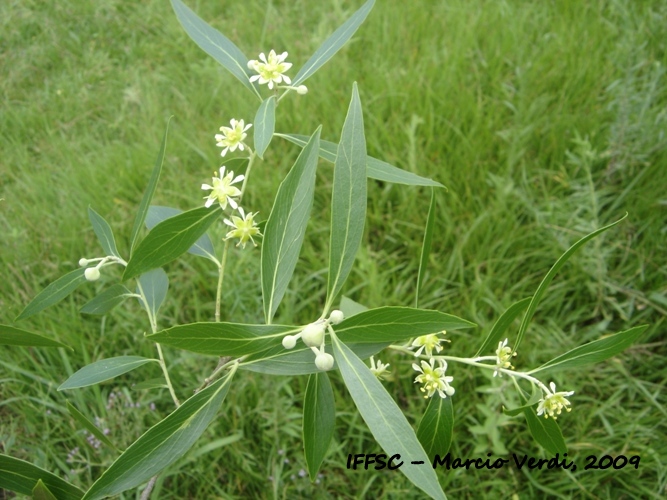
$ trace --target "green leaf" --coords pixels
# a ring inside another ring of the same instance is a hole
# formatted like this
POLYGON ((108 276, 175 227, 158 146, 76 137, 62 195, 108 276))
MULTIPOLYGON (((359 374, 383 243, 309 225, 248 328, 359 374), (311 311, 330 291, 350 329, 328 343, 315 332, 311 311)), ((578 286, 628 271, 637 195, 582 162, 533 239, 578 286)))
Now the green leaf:
POLYGON ((537 388, 535 384, 532 384, 532 390, 530 398, 526 402, 522 395, 521 399, 525 402, 520 406, 515 408, 510 408, 510 409, 503 407, 503 413, 509 416, 516 416, 522 413, 525 409, 530 409, 533 411, 532 407, 539 403, 540 399, 542 399, 542 391, 537 388))
POLYGON ((95 233, 106 255, 111 255, 122 258, 117 249, 112 229, 111 228, 105 219, 89 206, 88 211, 89 218, 95 233))
POLYGON ((158 156, 155 163, 148 185, 141 201, 134 223, 131 235, 130 244, 130 254, 133 256, 138 236, 147 214, 149 206, 154 195, 162 169, 166 148, 169 125, 172 117, 170 117, 167 124, 158 156))
POLYGON ((346 385, 361 415, 378 443, 388 455, 400 454, 404 463, 399 470, 416 486, 433 498, 442 499, 446 498, 439 484, 434 469, 429 466, 429 459, 402 411, 368 367, 333 333, 332 337, 334 357, 346 385), (424 462, 420 465, 411 464, 415 461, 424 462))
POLYGON ((299 71, 293 80, 292 86, 296 87, 302 83, 311 76, 340 50, 347 41, 352 37, 359 27, 364 21, 373 7, 375 0, 369 0, 358 10, 329 37, 315 52, 311 57, 299 71))
POLYGON ((522 409, 527 422, 529 430, 535 441, 552 455, 558 453, 562 455, 567 452, 567 448, 559 426, 553 418, 538 417, 536 412, 535 406, 522 409))
POLYGON ((589 240, 613 227, 626 218, 628 214, 626 213, 622 218, 587 235, 582 238, 572 245, 557 261, 548 272, 538 287, 530 303, 521 323, 515 344, 513 348, 515 352, 517 350, 526 332, 528 325, 534 314, 540 301, 549 285, 557 273, 574 253, 589 240))
POLYGON ((68 411, 73 418, 78 422, 89 432, 94 435, 97 439, 116 451, 117 449, 107 436, 92 422, 75 407, 68 401, 66 403, 68 411))
POLYGON ((114 284, 85 304, 80 310, 81 313, 96 315, 104 315, 128 298, 134 295, 127 288, 120 284, 114 284))
POLYGON ((347 297, 343 295, 340 302, 339 308, 344 314, 345 318, 347 318, 364 311, 368 310, 368 307, 358 303, 347 297))
POLYGON ((555 368, 566 369, 583 366, 587 364, 598 363, 607 359, 620 353, 636 341, 643 332, 647 329, 649 325, 641 325, 583 345, 571 350, 566 353, 555 358, 530 372, 532 374, 555 368))
POLYGON ((236 45, 221 33, 209 25, 198 16, 180 0, 172 0, 172 6, 180 23, 188 35, 201 49, 212 57, 240 81, 261 100, 261 96, 258 89, 258 85, 249 81, 251 75, 247 68, 248 59, 236 45))
MULTIPOLYGON (((442 184, 427 178, 422 177, 410 172, 404 170, 370 156, 366 156, 367 170, 367 177, 386 182, 406 185, 419 186, 428 186, 441 188, 445 188, 442 184)), ((320 143, 320 149, 319 154, 321 158, 332 163, 336 162, 338 144, 331 142, 322 140, 320 143)), ((304 148, 308 140, 308 136, 293 134, 289 134, 275 133, 274 135, 285 139, 304 148)))
POLYGON ((85 268, 79 268, 63 276, 50 284, 35 297, 23 310, 15 320, 18 321, 29 317, 59 302, 66 297, 82 284, 87 281, 84 275, 85 268))
POLYGON ((124 272, 123 281, 142 274, 149 270, 161 267, 177 258, 188 250, 206 231, 210 226, 220 215, 219 205, 212 208, 202 207, 188 211, 168 219, 155 226, 136 248, 124 272))
MULTIPOLYGON (((168 207, 153 205, 149 207, 145 222, 147 228, 150 230, 163 221, 184 212, 179 209, 168 207)), ((210 237, 205 233, 188 249, 188 253, 207 258, 217 263, 218 262, 215 256, 215 251, 210 237)))
POLYGON ((454 418, 452 397, 442 398, 436 394, 431 398, 426 411, 421 419, 417 433, 418 438, 431 461, 437 453, 442 456, 447 453, 450 448, 452 442, 454 418))
POLYGON ((254 325, 219 322, 204 322, 176 326, 145 337, 155 342, 190 351, 210 355, 235 357, 263 351, 276 346, 282 347, 282 338, 289 333, 296 333, 300 331, 300 327, 277 325, 254 325))
POLYGON ((218 380, 189 399, 167 417, 151 428, 132 444, 103 474, 86 493, 84 499, 89 500, 98 499, 117 494, 140 485, 184 455, 198 439, 215 417, 228 391, 232 377, 231 373, 226 378, 218 380))
POLYGON ((137 294, 142 295, 142 301, 144 306, 152 317, 156 318, 159 310, 167 295, 169 285, 169 281, 167 276, 163 269, 158 268, 143 274, 139 277, 137 285, 137 294))
POLYGON ((309 376, 304 402, 303 425, 303 439, 305 456, 311 481, 315 480, 324 457, 328 449, 334 431, 335 415, 335 404, 333 391, 327 374, 320 372, 309 376))
POLYGON ((272 139, 275 128, 275 114, 276 100, 275 96, 271 96, 262 102, 257 111, 254 122, 254 143, 255 151, 260 158, 262 158, 272 139))
POLYGON ((80 369, 67 379, 58 389, 59 391, 89 386, 111 379, 115 377, 133 370, 144 364, 151 362, 157 362, 156 359, 140 357, 141 356, 119 356, 105 359, 92 363, 80 369))
POLYGON ((28 462, 20 460, 0 453, 0 489, 4 489, 26 495, 30 495, 40 479, 47 488, 60 500, 77 500, 83 497, 83 491, 55 475, 28 462))
POLYGON ((304 238, 313 203, 316 170, 318 158, 319 139, 321 127, 318 128, 300 154, 291 170, 280 185, 270 214, 264 230, 264 236, 261 251, 261 278, 265 320, 269 325, 283 297, 296 266, 304 238))
POLYGON ((32 492, 32 496, 33 500, 58 500, 56 496, 52 493, 40 479, 37 482, 32 492))
POLYGON ((0 345, 26 346, 45 347, 62 347, 72 349, 72 348, 60 342, 25 330, 13 327, 8 325, 0 324, 0 345))
POLYGON ((163 376, 147 380, 132 385, 131 389, 136 391, 145 390, 168 388, 168 387, 163 376))
POLYGON ((526 307, 533 297, 527 297, 513 304, 499 317, 474 357, 477 357, 485 353, 489 353, 496 350, 499 342, 501 342, 506 331, 515 319, 526 307))
POLYGON ((341 135, 334 170, 329 258, 329 268, 326 304, 324 310, 328 311, 335 297, 342 287, 350 271, 362 239, 366 213, 367 194, 366 169, 366 146, 362 111, 356 81, 353 85, 352 97, 341 135))
POLYGON ((431 199, 427 218, 426 225, 422 247, 417 281, 415 303, 415 307, 419 307, 419 295, 423 279, 423 274, 427 265, 431 249, 435 218, 435 209, 436 205, 435 200, 435 191, 432 187, 431 192, 431 199))

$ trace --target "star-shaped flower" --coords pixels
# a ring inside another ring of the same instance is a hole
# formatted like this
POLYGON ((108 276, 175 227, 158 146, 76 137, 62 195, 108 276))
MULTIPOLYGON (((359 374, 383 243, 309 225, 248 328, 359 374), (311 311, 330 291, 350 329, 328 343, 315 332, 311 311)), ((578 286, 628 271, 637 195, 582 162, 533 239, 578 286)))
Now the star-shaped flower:
POLYGON ((283 74, 291 68, 292 64, 284 62, 288 54, 287 52, 277 55, 274 50, 271 50, 267 58, 263 52, 259 56, 262 62, 255 60, 248 61, 248 68, 257 72, 259 74, 250 77, 250 82, 258 81, 259 84, 263 84, 268 83, 269 89, 273 89, 274 83, 279 84, 283 81, 287 84, 291 84, 291 79, 287 76, 283 74))
POLYGON ((233 198, 240 196, 241 192, 238 188, 231 185, 244 180, 244 175, 234 176, 234 172, 230 171, 225 175, 226 166, 222 166, 219 170, 219 175, 215 172, 212 181, 213 186, 206 184, 202 184, 202 189, 212 191, 206 198, 205 207, 210 207, 215 201, 219 202, 222 209, 226 208, 228 203, 232 208, 236 209, 238 205, 233 198))
POLYGON ((455 389, 450 384, 454 378, 450 376, 446 376, 447 363, 443 360, 439 360, 440 366, 436 369, 434 365, 435 359, 431 358, 428 363, 422 359, 420 366, 415 363, 411 364, 413 369, 421 373, 416 377, 415 382, 423 384, 420 390, 425 393, 425 398, 431 398, 437 391, 441 398, 451 396, 455 393, 455 389))
POLYGON ((547 392, 544 398, 539 401, 537 412, 538 416, 544 415, 545 418, 551 417, 555 420, 561 413, 563 408, 565 408, 567 412, 571 412, 570 403, 566 398, 574 394, 574 391, 560 392, 556 392, 556 387, 554 382, 550 383, 551 392, 547 392))
POLYGON ((373 355, 370 358, 370 370, 375 376, 379 380, 387 379, 388 380, 390 379, 391 375, 388 370, 389 364, 382 363, 380 360, 375 361, 373 355))
POLYGON ((224 148, 220 155, 224 157, 228 151, 234 152, 237 148, 241 151, 243 151, 245 147, 243 141, 247 136, 246 131, 253 125, 251 124, 244 125, 244 120, 238 120, 232 119, 230 122, 231 127, 220 127, 221 134, 215 134, 215 140, 219 142, 215 145, 224 148))
POLYGON ((258 213, 245 213, 242 207, 238 206, 238 210, 241 216, 239 217, 232 215, 231 218, 233 220, 224 219, 224 223, 233 228, 233 229, 226 234, 225 240, 232 238, 238 238, 239 242, 236 246, 242 246, 244 249, 248 240, 252 241, 253 245, 257 246, 252 236, 262 236, 253 217, 258 213))
POLYGON ((515 368, 511 364, 511 357, 516 356, 516 352, 512 353, 512 348, 507 346, 508 338, 503 341, 499 342, 498 347, 496 351, 496 369, 494 372, 493 376, 502 376, 502 373, 498 370, 503 369, 511 369, 515 368))
MULTIPOLYGON (((438 353, 442 351, 443 347, 439 344, 447 339, 438 338, 438 334, 430 334, 422 336, 415 339, 410 347, 419 347, 419 349, 415 352, 415 356, 419 356, 425 349, 427 357, 432 357, 434 349, 438 353)), ((447 333, 443 331, 442 333, 447 333)))

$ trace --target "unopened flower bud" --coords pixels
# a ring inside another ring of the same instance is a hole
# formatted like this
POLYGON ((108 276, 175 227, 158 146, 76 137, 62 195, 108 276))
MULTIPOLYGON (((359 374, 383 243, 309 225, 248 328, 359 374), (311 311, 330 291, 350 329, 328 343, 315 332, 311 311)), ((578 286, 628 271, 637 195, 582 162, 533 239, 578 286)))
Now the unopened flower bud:
POLYGON ((84 258, 81 258, 78 263, 80 267, 84 267, 87 266, 89 262, 88 259, 84 258))
POLYGON ((254 70, 257 63, 257 60, 248 60, 247 65, 248 69, 254 70))
POLYGON ((330 324, 336 325, 340 323, 344 320, 344 315, 342 311, 338 310, 333 310, 330 315, 329 320, 330 324))
POLYGON ((321 346, 324 340, 324 334, 325 328, 323 324, 312 323, 307 325, 303 331, 301 337, 305 345, 309 347, 317 347, 321 346))
POLYGON ((87 280, 90 281, 95 281, 99 279, 100 277, 100 273, 98 268, 94 267, 93 268, 89 268, 84 271, 84 275, 87 280))
POLYGON ((332 355, 327 353, 321 353, 316 356, 315 360, 315 364, 317 368, 321 371, 327 371, 332 369, 334 364, 334 359, 332 355))
POLYGON ((296 344, 296 340, 297 340, 295 336, 288 335, 283 338, 282 343, 283 347, 286 349, 292 349, 294 348, 296 344))
POLYGON ((299 85, 296 89, 297 93, 301 95, 304 95, 308 92, 308 88, 304 85, 299 85))

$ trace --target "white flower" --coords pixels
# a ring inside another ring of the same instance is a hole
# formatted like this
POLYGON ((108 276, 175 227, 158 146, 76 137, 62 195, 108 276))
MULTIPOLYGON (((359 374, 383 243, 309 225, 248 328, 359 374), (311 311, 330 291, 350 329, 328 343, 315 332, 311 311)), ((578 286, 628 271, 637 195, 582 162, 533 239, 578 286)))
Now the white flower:
POLYGON ((241 175, 234 177, 234 171, 229 171, 225 176, 225 165, 219 168, 219 176, 215 172, 212 181, 213 186, 206 184, 202 184, 202 190, 213 190, 206 198, 205 207, 210 207, 214 202, 218 201, 222 209, 226 209, 228 202, 235 210, 238 206, 233 198, 241 195, 241 191, 232 185, 243 180, 245 176, 241 175))
MULTIPOLYGON (((419 356, 425 349, 427 357, 432 357, 434 349, 438 353, 442 351, 443 347, 439 344, 446 339, 439 338, 437 334, 429 334, 427 335, 421 336, 415 339, 410 347, 419 347, 419 349, 415 352, 415 356, 419 356)), ((447 333, 443 331, 442 333, 447 333)))
POLYGON ((257 72, 259 74, 250 77, 250 82, 258 81, 261 84, 268 83, 269 89, 273 89, 274 83, 279 84, 283 81, 287 84, 291 84, 291 79, 283 73, 290 69, 293 64, 284 62, 288 54, 287 52, 277 55, 274 50, 270 50, 268 58, 262 52, 259 56, 262 62, 255 60, 248 61, 248 68, 257 72))
POLYGON ((372 355, 370 358, 370 370, 375 376, 378 380, 389 379, 391 375, 387 372, 389 372, 388 367, 391 365, 383 363, 378 359, 377 363, 372 355))
MULTIPOLYGON (((254 219, 257 213, 245 213, 242 207, 238 206, 238 210, 241 216, 240 218, 232 214, 231 219, 233 220, 224 219, 225 224, 233 228, 232 230, 227 233, 224 239, 236 238, 240 239, 236 246, 242 246, 244 249, 248 240, 252 241, 253 245, 257 246, 252 236, 262 236, 254 219)), ((232 200, 230 199, 230 205, 232 200)))
POLYGON ((231 127, 220 127, 221 134, 215 134, 215 140, 218 141, 216 145, 224 148, 221 153, 221 156, 225 156, 228 151, 234 152, 237 148, 241 151, 243 151, 245 146, 243 141, 247 136, 246 131, 253 125, 251 124, 244 125, 244 120, 238 120, 232 119, 230 122, 231 127))
POLYGON ((517 355, 516 352, 512 353, 512 348, 507 346, 508 340, 507 338, 503 341, 498 343, 498 347, 496 351, 496 369, 494 372, 493 376, 502 376, 502 373, 498 370, 503 369, 514 369, 510 362, 512 357, 517 355))
POLYGON ((415 382, 423 384, 420 390, 426 393, 425 398, 430 398, 437 392, 443 399, 447 396, 451 396, 455 393, 455 389, 450 384, 454 378, 450 376, 446 376, 447 363, 443 360, 439 360, 440 366, 436 369, 434 365, 435 359, 431 358, 428 363, 422 359, 421 363, 421 367, 415 363, 412 364, 413 369, 421 373, 416 377, 415 382))
POLYGON ((544 414, 545 418, 551 417, 555 420, 561 413, 563 408, 565 408, 567 412, 571 412, 570 403, 566 398, 574 394, 574 391, 562 392, 556 392, 556 387, 554 382, 550 383, 551 392, 548 391, 544 398, 540 400, 537 410, 537 415, 540 416, 544 414))

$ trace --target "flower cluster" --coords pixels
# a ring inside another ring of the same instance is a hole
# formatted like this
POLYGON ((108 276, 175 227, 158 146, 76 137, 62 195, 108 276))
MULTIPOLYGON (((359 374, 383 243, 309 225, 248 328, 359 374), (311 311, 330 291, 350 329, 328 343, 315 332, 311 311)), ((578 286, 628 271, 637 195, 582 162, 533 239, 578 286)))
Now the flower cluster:
POLYGON ((282 344, 285 349, 292 349, 296 346, 297 340, 301 339, 306 346, 311 348, 315 355, 315 364, 319 371, 327 371, 333 368, 334 362, 333 356, 325 351, 325 334, 327 329, 332 325, 336 325, 343 321, 345 315, 339 310, 333 310, 328 319, 321 319, 306 326, 302 331, 295 335, 287 335, 282 339, 282 344))
MULTIPOLYGON (((437 392, 439 396, 443 398, 454 395, 455 389, 449 384, 453 381, 453 377, 446 375, 447 363, 443 358, 434 357, 434 353, 439 353, 444 349, 440 344, 448 340, 442 338, 437 334, 428 334, 416 338, 411 344, 410 349, 417 348, 414 355, 419 356, 424 352, 429 361, 422 360, 420 364, 414 363, 412 365, 413 369, 419 373, 414 382, 422 384, 421 391, 425 393, 425 398, 430 398, 437 392), (437 359, 438 366, 435 365, 437 359)), ((447 333, 443 330, 442 334, 447 333)))
POLYGON ((564 408, 567 412, 571 412, 570 403, 566 398, 574 394, 574 391, 560 392, 556 392, 556 387, 554 382, 550 382, 551 391, 546 390, 546 394, 539 402, 537 412, 538 416, 544 415, 545 419, 551 417, 555 420, 561 413, 564 408))
POLYGON ((498 347, 496 351, 496 369, 494 372, 493 376, 502 376, 501 369, 514 369, 511 363, 511 358, 517 355, 517 352, 512 353, 512 347, 507 346, 508 340, 506 337, 505 341, 499 342, 498 347))

